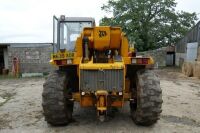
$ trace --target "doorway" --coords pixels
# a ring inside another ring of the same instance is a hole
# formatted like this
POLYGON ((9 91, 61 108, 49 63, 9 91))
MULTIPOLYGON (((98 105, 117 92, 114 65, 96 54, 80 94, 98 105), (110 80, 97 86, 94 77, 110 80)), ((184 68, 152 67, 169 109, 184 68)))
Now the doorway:
POLYGON ((3 70, 5 66, 4 61, 4 56, 3 47, 0 47, 0 74, 2 74, 2 70, 3 70))
POLYGON ((166 61, 166 66, 175 66, 175 52, 167 52, 166 61))
POLYGON ((3 74, 3 69, 8 69, 8 53, 7 46, 5 45, 0 45, 0 74, 3 74))

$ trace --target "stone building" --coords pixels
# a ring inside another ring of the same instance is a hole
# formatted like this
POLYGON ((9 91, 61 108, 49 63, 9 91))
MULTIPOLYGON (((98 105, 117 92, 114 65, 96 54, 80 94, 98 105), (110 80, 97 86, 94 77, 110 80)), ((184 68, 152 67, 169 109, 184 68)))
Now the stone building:
POLYGON ((174 66, 175 64, 175 51, 174 46, 166 46, 168 47, 164 47, 157 49, 143 52, 139 52, 138 55, 146 56, 150 56, 154 59, 155 63, 156 68, 157 67, 170 66, 174 66))
POLYGON ((193 61, 197 60, 200 61, 200 21, 187 33, 186 34, 176 45, 176 65, 178 66, 182 66, 182 65, 184 61, 193 61))
POLYGON ((13 65, 13 59, 16 58, 19 60, 19 69, 20 73, 46 73, 52 70, 54 68, 49 64, 50 56, 51 52, 52 54, 53 48, 52 43, 0 43, 0 71, 2 71, 2 69, 9 69, 10 73, 12 71, 13 65))

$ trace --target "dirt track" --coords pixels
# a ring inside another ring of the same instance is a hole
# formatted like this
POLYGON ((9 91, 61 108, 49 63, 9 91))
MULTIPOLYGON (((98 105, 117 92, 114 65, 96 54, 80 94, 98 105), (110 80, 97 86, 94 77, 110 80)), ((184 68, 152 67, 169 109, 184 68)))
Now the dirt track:
POLYGON ((163 111, 161 115, 161 119, 155 125, 148 127, 143 127, 135 125, 131 119, 130 120, 129 108, 128 104, 122 109, 115 113, 115 116, 111 117, 107 122, 101 123, 96 120, 96 114, 95 110, 91 109, 83 109, 79 108, 78 103, 75 107, 73 116, 75 121, 71 123, 67 126, 61 127, 53 127, 47 124, 44 120, 42 112, 41 101, 42 85, 44 81, 44 78, 30 78, 18 79, 0 80, 0 132, 45 132, 51 133, 58 132, 72 132, 70 133, 79 132, 92 132, 110 132, 137 132, 142 133, 146 132, 157 133, 164 132, 162 133, 182 132, 180 133, 189 132, 193 132, 200 133, 200 80, 195 78, 188 78, 183 75, 177 71, 177 69, 169 69, 164 68, 166 69, 154 70, 159 76, 161 80, 161 87, 163 91, 163 111), (2 103, 2 97, 4 101, 2 103))

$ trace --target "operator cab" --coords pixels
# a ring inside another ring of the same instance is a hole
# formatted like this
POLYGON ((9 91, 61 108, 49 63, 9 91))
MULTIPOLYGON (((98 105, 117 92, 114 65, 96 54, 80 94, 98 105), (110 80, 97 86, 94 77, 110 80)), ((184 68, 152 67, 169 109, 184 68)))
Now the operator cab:
POLYGON ((94 18, 88 17, 66 17, 63 15, 61 15, 60 18, 57 18, 55 15, 53 18, 53 49, 54 53, 58 52, 59 50, 61 51, 65 50, 69 51, 74 52, 76 39, 78 38, 84 27, 93 27, 95 26, 95 22, 94 18))

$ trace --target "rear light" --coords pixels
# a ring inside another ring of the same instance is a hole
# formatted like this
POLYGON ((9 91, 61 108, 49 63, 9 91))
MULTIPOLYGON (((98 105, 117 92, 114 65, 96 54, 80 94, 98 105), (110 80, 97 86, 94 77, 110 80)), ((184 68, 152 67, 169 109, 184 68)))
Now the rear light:
POLYGON ((121 92, 120 92, 118 93, 120 97, 123 93, 121 92))
POLYGON ((67 60, 62 60, 61 63, 62 61, 62 65, 66 65, 67 64, 67 60))
POLYGON ((62 65, 62 61, 61 60, 57 60, 55 61, 56 65, 62 65))
POLYGON ((148 64, 148 58, 143 58, 142 60, 142 64, 148 64))
POLYGON ((67 62, 67 64, 72 64, 72 60, 70 59, 68 59, 67 62))
POLYGON ((63 65, 72 64, 72 60, 71 59, 65 60, 67 59, 63 60, 55 60, 55 64, 58 65, 63 65))
POLYGON ((140 58, 138 59, 137 60, 137 64, 142 64, 142 59, 140 58))
POLYGON ((85 95, 85 92, 81 92, 81 95, 85 95))
POLYGON ((137 59, 133 58, 132 60, 132 64, 136 64, 137 63, 137 59))
POLYGON ((132 58, 131 63, 134 64, 148 64, 149 60, 149 58, 132 58))

